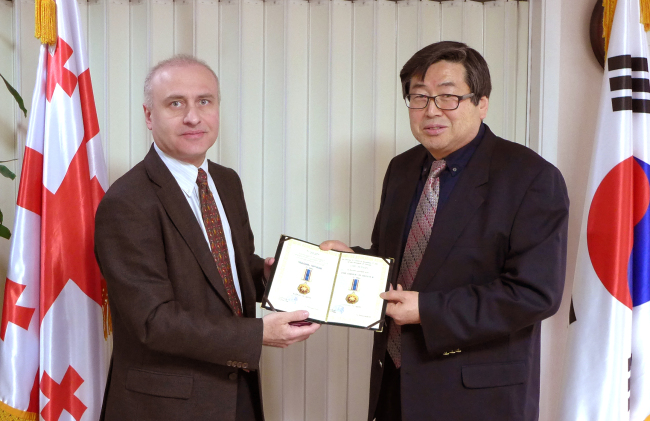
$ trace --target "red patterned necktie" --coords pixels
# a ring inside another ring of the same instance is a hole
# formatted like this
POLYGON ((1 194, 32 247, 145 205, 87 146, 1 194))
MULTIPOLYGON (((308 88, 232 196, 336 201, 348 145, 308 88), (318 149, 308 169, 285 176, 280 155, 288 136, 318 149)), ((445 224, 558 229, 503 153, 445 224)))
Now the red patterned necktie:
MULTIPOLYGON (((397 282, 402 285, 404 290, 410 290, 422 259, 425 250, 429 242, 430 236, 438 205, 440 184, 439 175, 446 166, 445 160, 433 161, 431 169, 418 203, 411 226, 405 247, 397 282)), ((392 320, 389 323, 389 332, 387 349, 396 367, 401 368, 401 327, 392 320)))
POLYGON ((242 307, 235 288, 233 279, 228 250, 222 223, 215 200, 208 186, 207 175, 203 169, 199 168, 198 171, 197 183, 199 190, 199 195, 203 220, 208 235, 211 251, 218 270, 220 275, 223 280, 231 307, 234 308, 237 315, 242 316, 242 307))

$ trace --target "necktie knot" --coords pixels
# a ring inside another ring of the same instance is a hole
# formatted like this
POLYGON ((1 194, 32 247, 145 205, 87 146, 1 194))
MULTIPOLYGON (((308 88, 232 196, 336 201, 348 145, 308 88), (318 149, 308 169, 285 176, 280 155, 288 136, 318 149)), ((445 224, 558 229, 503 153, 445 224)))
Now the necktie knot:
POLYGON ((207 184, 207 175, 205 171, 203 169, 199 168, 198 170, 198 174, 196 182, 198 186, 203 186, 207 184))
POLYGON ((446 162, 443 158, 443 160, 437 160, 432 163, 431 172, 430 177, 438 177, 442 171, 446 168, 446 162))

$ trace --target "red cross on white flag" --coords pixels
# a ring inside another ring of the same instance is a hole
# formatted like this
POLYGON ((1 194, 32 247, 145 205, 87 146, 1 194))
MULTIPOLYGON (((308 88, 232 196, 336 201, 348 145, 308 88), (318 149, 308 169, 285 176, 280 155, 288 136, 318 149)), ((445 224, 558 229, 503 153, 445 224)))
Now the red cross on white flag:
POLYGON ((105 287, 93 254, 95 210, 108 185, 82 29, 76 0, 56 0, 58 38, 55 46, 42 45, 41 49, 24 156, 0 327, 0 419, 56 421, 60 419, 97 420, 100 412, 110 356, 110 336, 105 287))

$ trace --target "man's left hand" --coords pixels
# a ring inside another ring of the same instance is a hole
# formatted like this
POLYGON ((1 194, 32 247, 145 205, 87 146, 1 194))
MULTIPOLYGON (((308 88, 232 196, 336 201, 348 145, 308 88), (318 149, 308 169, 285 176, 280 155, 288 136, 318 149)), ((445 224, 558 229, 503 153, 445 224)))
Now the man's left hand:
POLYGON ((418 301, 419 297, 419 292, 415 291, 404 291, 401 285, 398 284, 397 290, 390 289, 388 292, 381 293, 380 297, 388 301, 386 311, 386 315, 392 317, 397 325, 414 324, 421 324, 418 301))

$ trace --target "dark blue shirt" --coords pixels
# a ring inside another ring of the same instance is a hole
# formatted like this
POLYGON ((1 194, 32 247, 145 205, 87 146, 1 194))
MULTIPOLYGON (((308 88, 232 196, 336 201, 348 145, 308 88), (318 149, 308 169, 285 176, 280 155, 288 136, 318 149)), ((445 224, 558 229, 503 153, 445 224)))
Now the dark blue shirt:
MULTIPOLYGON (((437 210, 439 211, 443 208, 459 178, 460 174, 467 165, 478 146, 485 133, 485 125, 481 124, 479 131, 475 138, 469 143, 445 157, 446 167, 440 174, 440 192, 437 210)), ((403 243, 405 246, 410 229, 415 212, 432 164, 435 158, 429 153, 421 168, 421 173, 415 193, 412 198, 403 236, 403 243)))

